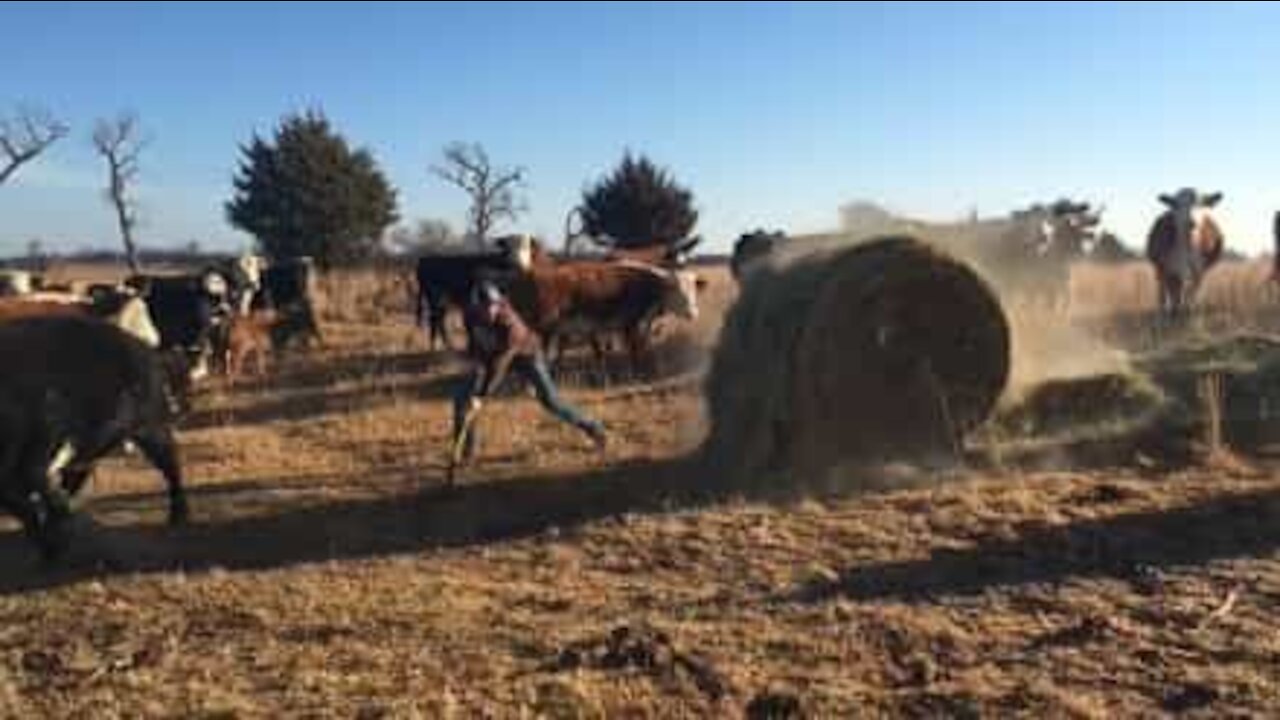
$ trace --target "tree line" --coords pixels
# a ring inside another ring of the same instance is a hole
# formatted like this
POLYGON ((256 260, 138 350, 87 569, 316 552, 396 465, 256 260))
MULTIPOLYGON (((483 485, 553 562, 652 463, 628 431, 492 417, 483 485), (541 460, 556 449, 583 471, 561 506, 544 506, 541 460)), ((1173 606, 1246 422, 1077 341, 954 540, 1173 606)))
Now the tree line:
MULTIPOLYGON (((399 195, 368 148, 352 145, 321 110, 308 110, 284 116, 267 137, 256 133, 239 147, 230 196, 223 207, 228 224, 253 236, 260 251, 273 258, 309 255, 326 268, 365 262, 389 251, 416 253, 466 241, 483 246, 499 227, 516 222, 526 211, 527 170, 496 164, 480 143, 449 142, 428 170, 436 178, 464 192, 470 202, 464 232, 459 236, 443 221, 424 219, 411 226, 400 225, 399 195)), ((574 233, 604 247, 638 247, 687 241, 699 219, 693 194, 667 170, 646 157, 627 152, 612 171, 586 185, 572 214, 581 226, 574 233)), ((141 155, 148 144, 135 114, 123 113, 116 118, 97 121, 90 140, 106 169, 104 196, 113 211, 127 262, 135 272, 140 266, 136 234, 139 218, 136 190, 141 155)), ((22 108, 0 122, 0 186, 70 131, 68 127, 45 112, 22 108)))

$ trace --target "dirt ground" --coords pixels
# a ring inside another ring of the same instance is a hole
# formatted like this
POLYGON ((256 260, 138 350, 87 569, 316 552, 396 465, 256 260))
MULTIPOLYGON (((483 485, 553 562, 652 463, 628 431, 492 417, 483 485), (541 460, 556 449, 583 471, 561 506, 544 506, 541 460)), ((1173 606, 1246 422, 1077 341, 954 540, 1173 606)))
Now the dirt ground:
MULTIPOLYGON (((1219 469, 961 473, 900 490, 772 503, 741 497, 705 497, 694 452, 701 433, 698 378, 566 387, 565 395, 610 427, 613 441, 603 456, 521 393, 490 405, 482 421, 479 459, 453 495, 440 493, 456 358, 430 353, 404 311, 361 318, 331 313, 324 352, 286 357, 265 377, 209 384, 179 433, 194 520, 186 529, 168 529, 160 477, 127 454, 104 463, 85 495, 73 555, 60 569, 43 568, 8 518, 0 523, 0 717, 784 717, 791 709, 812 717, 985 717, 1274 716, 1280 712, 1280 470, 1265 463, 1219 469)), ((729 295, 722 272, 699 335, 708 339, 729 295)))

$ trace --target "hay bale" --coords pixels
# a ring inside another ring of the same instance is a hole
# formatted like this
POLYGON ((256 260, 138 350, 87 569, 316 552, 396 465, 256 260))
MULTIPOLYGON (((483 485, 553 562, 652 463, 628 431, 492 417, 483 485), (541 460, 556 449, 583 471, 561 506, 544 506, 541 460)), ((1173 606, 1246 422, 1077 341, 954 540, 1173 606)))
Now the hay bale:
POLYGON ((891 236, 854 244, 833 243, 777 256, 747 278, 738 301, 727 315, 705 388, 710 428, 705 450, 719 477, 740 483, 772 483, 782 471, 795 483, 820 482, 828 471, 847 465, 906 459, 954 451, 956 439, 985 420, 1006 385, 1010 368, 1008 323, 993 292, 972 269, 912 237, 891 236))

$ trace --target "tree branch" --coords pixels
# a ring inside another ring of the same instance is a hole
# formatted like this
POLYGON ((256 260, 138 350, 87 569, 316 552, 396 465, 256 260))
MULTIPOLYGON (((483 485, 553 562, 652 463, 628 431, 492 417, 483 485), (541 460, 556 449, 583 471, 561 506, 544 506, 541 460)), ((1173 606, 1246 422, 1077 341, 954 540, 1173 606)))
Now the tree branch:
POLYGON ((113 205, 129 265, 133 272, 139 272, 136 247, 133 236, 133 230, 137 223, 136 203, 129 196, 130 187, 139 174, 138 160, 145 143, 138 135, 137 117, 130 114, 122 114, 113 121, 99 120, 92 136, 93 145, 107 164, 108 174, 107 199, 113 205))
POLYGON ((516 198, 516 190, 524 183, 524 168, 499 169, 493 168, 487 153, 480 144, 455 142, 446 146, 443 151, 443 164, 430 166, 432 173, 467 193, 471 199, 469 230, 472 235, 482 239, 486 237, 495 220, 502 218, 515 219, 524 209, 523 203, 516 198))
POLYGON ((0 120, 0 149, 4 155, 4 164, 0 168, 0 185, 4 184, 22 165, 32 160, 59 139, 65 136, 69 130, 68 126, 54 119, 46 112, 25 108, 20 108, 14 120, 0 120))

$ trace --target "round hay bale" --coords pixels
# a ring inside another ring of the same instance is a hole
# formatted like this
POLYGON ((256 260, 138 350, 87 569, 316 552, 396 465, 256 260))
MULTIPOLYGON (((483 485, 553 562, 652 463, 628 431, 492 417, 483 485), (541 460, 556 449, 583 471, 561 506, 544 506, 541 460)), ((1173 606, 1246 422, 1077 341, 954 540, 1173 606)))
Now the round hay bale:
POLYGON ((771 483, 781 470, 795 482, 821 481, 826 472, 844 465, 919 458, 954 451, 959 437, 986 419, 1006 385, 1010 368, 1010 327, 993 292, 970 267, 909 236, 889 236, 853 245, 826 246, 774 258, 747 277, 741 296, 727 315, 705 388, 710 429, 705 449, 719 476, 734 483, 771 483))

